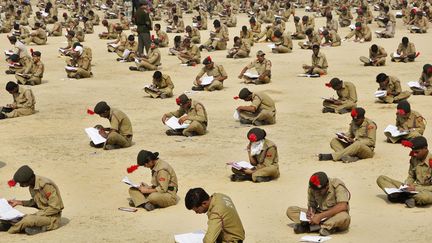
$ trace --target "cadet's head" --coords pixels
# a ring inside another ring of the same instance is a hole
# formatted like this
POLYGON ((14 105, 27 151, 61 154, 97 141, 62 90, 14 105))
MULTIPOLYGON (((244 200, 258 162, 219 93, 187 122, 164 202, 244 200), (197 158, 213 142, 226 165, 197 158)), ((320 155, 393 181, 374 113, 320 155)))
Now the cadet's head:
POLYGON ((191 188, 187 193, 185 197, 185 205, 188 210, 193 210, 194 212, 198 214, 202 214, 207 212, 210 204, 210 197, 206 191, 202 188, 191 188))
POLYGON ((94 11, 92 10, 91 10, 87 13, 91 16, 95 15, 94 14, 94 11))
POLYGON ((41 52, 39 51, 35 51, 31 53, 32 55, 33 60, 36 62, 40 60, 41 56, 41 52))
POLYGON ((253 17, 252 16, 249 20, 249 23, 252 25, 256 24, 256 19, 253 17))
POLYGON ((408 101, 404 100, 405 101, 400 101, 397 106, 397 110, 396 115, 402 117, 407 117, 411 111, 411 109, 410 105, 408 101))
POLYGON ((197 16, 196 18, 198 22, 201 22, 202 19, 201 16, 197 16))
POLYGON ((346 12, 348 10, 346 6, 342 6, 341 9, 342 12, 346 12))
POLYGON ((234 43, 236 44, 240 44, 241 42, 241 38, 239 36, 235 36, 234 39, 234 43))
POLYGON ((129 35, 128 38, 129 43, 130 42, 134 42, 135 40, 134 35, 129 35))
POLYGON ((41 27, 41 23, 37 22, 34 24, 35 28, 40 28, 41 27))
POLYGON ((7 36, 9 40, 9 42, 13 45, 16 43, 17 39, 15 36, 7 36))
POLYGON ((215 29, 219 29, 221 26, 221 24, 219 20, 214 20, 213 25, 215 29))
POLYGON ((305 33, 307 36, 311 36, 313 32, 313 29, 312 28, 308 28, 305 32, 305 33))
POLYGON ((327 20, 332 20, 333 17, 332 16, 331 12, 328 12, 326 15, 327 20))
POLYGON ((182 36, 178 35, 174 37, 174 42, 176 43, 180 43, 181 41, 181 37, 182 36))
POLYGON ((191 105, 191 99, 185 94, 181 94, 177 99, 176 97, 176 101, 177 105, 178 105, 184 109, 186 109, 190 107, 191 105))
POLYGON ((388 5, 384 5, 384 9, 383 9, 385 13, 388 13, 389 11, 390 10, 388 5))
POLYGON ((160 43, 158 39, 154 39, 151 44, 150 48, 153 49, 157 48, 157 46, 158 48, 160 43))
POLYGON ((274 35, 278 38, 282 37, 282 32, 278 29, 277 28, 274 32, 274 35))
POLYGON ((294 22, 297 23, 300 21, 300 17, 296 16, 294 18, 294 22))
POLYGON ((423 12, 421 11, 417 11, 416 14, 418 17, 422 17, 423 16, 423 12))
POLYGON ((242 26, 242 32, 247 33, 247 29, 248 31, 247 27, 248 26, 242 26))
POLYGON ((360 22, 356 22, 355 25, 355 30, 357 30, 358 31, 362 29, 362 23, 360 22))
POLYGON ((386 17, 382 20, 384 24, 387 24, 389 21, 390 20, 386 17))
POLYGON ((425 64, 423 67, 423 73, 428 74, 426 75, 431 75, 432 73, 432 65, 430 64, 425 64))
POLYGON ((338 78, 335 78, 331 79, 329 83, 328 83, 325 85, 334 89, 334 90, 338 90, 342 89, 343 83, 343 81, 338 78))
POLYGON ((71 30, 69 30, 66 35, 67 38, 70 39, 74 37, 75 36, 75 32, 71 30))
POLYGON ((386 87, 386 84, 387 86, 389 79, 388 81, 388 76, 384 73, 379 73, 376 77, 376 82, 379 83, 380 87, 386 87))
POLYGON ((266 138, 266 134, 265 130, 264 130, 260 128, 255 127, 255 128, 250 129, 248 133, 247 132, 247 137, 250 143, 254 143, 266 138))
POLYGON ((115 31, 119 33, 123 31, 123 29, 121 25, 116 25, 115 27, 115 31))
MULTIPOLYGON (((400 143, 404 146, 412 148, 411 149, 411 151, 409 155, 412 157, 414 157, 420 160, 424 160, 428 153, 428 146, 426 138, 422 136, 418 136, 418 137, 413 138, 410 140, 404 140, 400 143)), ((430 160, 429 162, 428 160, 429 165, 431 164, 430 160)))
POLYGON ((174 22, 178 22, 179 18, 177 15, 174 15, 173 18, 174 22))
POLYGON ((15 172, 15 173, 13 177, 13 181, 20 184, 21 188, 22 187, 34 186, 35 182, 35 176, 34 172, 29 166, 25 165, 21 167, 15 172))
POLYGON ((192 27, 188 25, 188 27, 187 25, 185 29, 186 31, 188 33, 192 32, 192 27))
POLYGON ((153 79, 159 81, 162 79, 162 73, 159 71, 155 71, 153 75, 153 79))
POLYGON ((326 29, 322 32, 323 36, 328 36, 329 35, 329 31, 326 29))
POLYGON ((318 54, 320 50, 320 45, 316 44, 315 43, 312 47, 313 53, 314 55, 318 55, 318 54))
POLYGON ((18 31, 20 27, 21 26, 17 23, 16 22, 13 26, 13 29, 18 31))
POLYGON ((371 47, 371 51, 374 53, 377 53, 378 51, 378 46, 375 44, 374 43, 371 47))
POLYGON ((103 26, 108 26, 108 22, 105 18, 102 22, 103 26))
POLYGON ((189 38, 185 38, 183 41, 183 46, 186 47, 190 47, 191 41, 191 39, 189 38))
POLYGON ((351 112, 352 121, 357 125, 360 126, 363 122, 365 118, 365 110, 363 108, 359 107, 355 108, 353 108, 351 112))
POLYGON ((155 164, 158 159, 159 153, 157 152, 153 152, 155 153, 146 150, 142 150, 138 153, 137 158, 137 163, 139 166, 143 166, 147 168, 153 168, 155 164))
POLYGON ((7 61, 10 62, 15 63, 19 62, 19 55, 17 54, 13 54, 7 58, 7 61))
POLYGON ((252 93, 248 88, 244 88, 240 90, 238 97, 243 100, 246 101, 251 101, 252 99, 252 93))
POLYGON ((161 29, 161 25, 157 23, 157 24, 154 25, 155 31, 159 31, 161 29))
POLYGON ((68 15, 65 11, 62 15, 64 19, 65 17, 65 20, 68 16, 68 15))
POLYGON ((259 62, 263 62, 265 58, 265 54, 262 50, 258 50, 260 51, 257 51, 256 56, 259 62))
POLYGON ((203 59, 202 63, 204 64, 207 69, 211 69, 212 68, 214 64, 210 56, 207 56, 207 57, 203 59))
POLYGON ((329 179, 325 172, 316 172, 310 177, 309 182, 309 188, 313 190, 312 191, 313 193, 317 193, 322 195, 327 192, 328 189, 329 179))
POLYGON ((104 118, 108 118, 110 114, 110 106, 104 101, 100 101, 102 102, 97 103, 95 107, 94 108, 94 112, 99 115, 99 116, 104 118))
POLYGON ((309 19, 309 17, 305 15, 305 16, 302 17, 302 22, 304 23, 308 21, 309 19))
POLYGON ((11 94, 14 94, 18 92, 19 86, 18 84, 12 81, 9 81, 6 85, 5 89, 11 94))
POLYGON ((53 22, 57 22, 58 21, 58 17, 57 16, 53 16, 52 19, 55 21, 53 22))
POLYGON ((408 37, 403 37, 402 40, 402 44, 405 46, 407 46, 409 42, 409 41, 408 37))

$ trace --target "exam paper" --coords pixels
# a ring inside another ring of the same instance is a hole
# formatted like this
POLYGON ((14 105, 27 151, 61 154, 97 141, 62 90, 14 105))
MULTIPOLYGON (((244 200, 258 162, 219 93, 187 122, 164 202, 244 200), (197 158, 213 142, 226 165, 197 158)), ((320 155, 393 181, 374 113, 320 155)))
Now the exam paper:
POLYGON ((179 119, 173 116, 172 117, 168 119, 165 123, 166 125, 172 129, 176 130, 179 129, 186 129, 189 125, 190 124, 183 123, 181 126, 178 121, 179 119))
POLYGON ((90 128, 86 128, 85 131, 90 139, 91 139, 94 144, 97 145, 106 142, 106 139, 100 135, 98 129, 91 127, 90 128))

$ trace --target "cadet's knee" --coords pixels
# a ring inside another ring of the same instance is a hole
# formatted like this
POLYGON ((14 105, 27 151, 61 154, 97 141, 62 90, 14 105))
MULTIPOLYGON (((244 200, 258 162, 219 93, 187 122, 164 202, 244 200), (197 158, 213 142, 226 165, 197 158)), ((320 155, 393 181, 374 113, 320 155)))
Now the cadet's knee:
POLYGON ((293 219, 294 216, 300 212, 300 208, 296 206, 292 206, 288 207, 288 208, 286 212, 287 217, 291 219, 293 219))
POLYGON ((416 204, 420 205, 431 204, 432 202, 432 192, 424 191, 422 191, 415 195, 414 198, 416 202, 416 204))

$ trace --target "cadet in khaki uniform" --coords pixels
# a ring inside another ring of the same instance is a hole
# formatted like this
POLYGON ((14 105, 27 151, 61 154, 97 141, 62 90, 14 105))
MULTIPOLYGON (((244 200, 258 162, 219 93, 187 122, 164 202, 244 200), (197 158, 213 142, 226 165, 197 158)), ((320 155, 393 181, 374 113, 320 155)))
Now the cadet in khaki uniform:
POLYGON ((41 61, 41 54, 39 51, 36 51, 32 52, 32 54, 33 59, 31 68, 28 72, 24 71, 23 73, 19 73, 15 74, 16 80, 17 78, 18 83, 22 84, 33 85, 37 85, 41 84, 42 76, 43 78, 44 69, 44 65, 41 61))
POLYGON ((384 73, 381 73, 376 76, 376 81, 379 85, 379 89, 377 90, 383 90, 387 91, 387 92, 386 96, 380 97, 379 98, 380 101, 386 103, 397 103, 403 100, 405 100, 409 98, 411 94, 409 91, 402 91, 399 79, 393 76, 389 76, 384 73))
POLYGON ((231 181, 240 181, 251 180, 254 182, 267 182, 277 178, 280 176, 278 164, 278 154, 276 145, 271 141, 265 138, 267 133, 262 129, 258 128, 253 128, 248 132, 247 137, 249 141, 247 148, 249 160, 254 167, 253 169, 244 169, 240 170, 232 168, 233 175, 231 175, 231 181))
POLYGON ((185 197, 185 205, 188 210, 193 210, 195 213, 200 214, 206 213, 208 218, 207 229, 203 242, 204 243, 224 242, 228 243, 242 243, 245 239, 245 232, 240 218, 233 202, 230 197, 221 193, 214 193, 210 197, 204 189, 200 188, 192 188, 187 193, 185 197))
POLYGON ((321 45, 324 46, 330 46, 334 47, 342 45, 341 44, 341 39, 339 35, 336 31, 332 30, 327 30, 327 29, 322 32, 324 41, 321 45))
POLYGON ((107 28, 107 32, 103 32, 99 34, 99 38, 102 39, 116 39, 117 37, 117 33, 115 32, 116 24, 112 23, 109 23, 105 18, 102 22, 103 26, 107 28))
POLYGON ((320 45, 321 43, 321 38, 319 34, 317 32, 310 28, 305 31, 305 33, 308 39, 308 41, 302 42, 298 42, 298 45, 303 49, 313 49, 311 48, 315 45, 320 45))
POLYGON ((245 83, 264 84, 271 82, 271 68, 272 64, 271 61, 265 58, 265 54, 263 51, 259 50, 256 55, 257 59, 253 61, 245 67, 243 69, 239 75, 238 78, 240 79, 244 79, 245 83), (251 69, 255 68, 259 76, 258 78, 251 78, 244 75, 247 70, 251 69))
POLYGON ((161 30, 161 28, 160 24, 155 24, 154 27, 155 33, 156 31, 157 38, 159 41, 159 47, 168 47, 169 43, 169 39, 167 33, 161 30))
POLYGON ((314 74, 324 75, 327 74, 328 62, 327 64, 326 56, 322 53, 320 51, 320 47, 318 43, 317 45, 313 45, 312 50, 313 50, 312 59, 312 65, 310 66, 305 64, 301 67, 303 68, 305 73, 313 75, 314 74))
POLYGON ((32 42, 38 45, 45 45, 47 42, 47 34, 45 30, 40 27, 42 26, 38 23, 35 24, 36 29, 34 32, 30 33, 29 37, 23 40, 28 46, 32 42))
POLYGON ((0 112, 0 119, 20 117, 23 116, 27 116, 35 113, 35 104, 36 102, 32 90, 26 89, 11 81, 6 84, 6 89, 13 97, 13 103, 7 105, 2 109, 6 114, 0 112))
POLYGON ((294 33, 291 34, 292 39, 301 40, 306 38, 305 31, 303 26, 300 22, 300 18, 297 16, 294 17, 295 29, 296 29, 294 33))
POLYGON ((357 97, 356 88, 354 84, 350 82, 345 82, 337 78, 333 78, 329 83, 326 83, 326 86, 334 89, 337 93, 339 99, 327 99, 323 101, 323 107, 322 112, 325 113, 329 112, 332 113, 344 114, 349 112, 356 107, 357 103, 357 97))
POLYGON ((201 38, 200 33, 198 29, 194 27, 192 27, 188 25, 189 26, 186 26, 185 30, 188 38, 190 38, 191 43, 195 44, 199 44, 201 42, 201 38))
POLYGON ((81 78, 88 78, 92 76, 91 67, 91 57, 90 57, 84 53, 84 48, 81 46, 77 45, 73 50, 74 50, 72 54, 73 58, 71 62, 72 67, 76 67, 76 70, 70 70, 66 69, 67 76, 70 78, 80 79, 81 78))
POLYGON ((191 39, 187 38, 183 40, 183 50, 178 52, 176 55, 180 60, 182 64, 187 64, 188 66, 192 66, 200 63, 201 62, 200 58, 201 58, 200 50, 199 49, 195 44, 191 44, 191 39))
POLYGON ((251 48, 249 40, 245 39, 241 39, 241 38, 237 36, 235 37, 234 38, 234 46, 228 52, 227 58, 233 58, 235 59, 240 58, 244 58, 248 57, 250 52, 251 48))
POLYGON ((275 124, 276 120, 276 110, 274 100, 267 95, 263 92, 255 92, 253 93, 246 88, 241 89, 238 98, 243 100, 252 102, 252 104, 248 106, 240 106, 236 109, 239 113, 239 120, 241 124, 253 124, 258 126, 261 125, 275 124))
POLYGON ((239 34, 240 39, 241 37, 242 42, 244 41, 248 42, 250 46, 253 46, 254 42, 254 36, 252 30, 248 29, 247 26, 242 26, 242 28, 239 34))
POLYGON ((354 42, 368 42, 372 40, 372 34, 370 28, 365 24, 360 23, 362 22, 357 22, 355 25, 355 29, 350 32, 344 39, 346 40, 351 38, 351 37, 355 36, 354 42))
POLYGON ((137 166, 143 166, 150 169, 152 176, 151 185, 147 185, 142 182, 139 188, 131 187, 129 190, 129 194, 131 198, 129 205, 133 207, 144 207, 147 211, 151 211, 157 208, 164 208, 177 204, 177 197, 178 185, 176 173, 168 163, 158 158, 160 153, 156 152, 154 153, 146 150, 142 150, 138 153, 137 160, 137 164, 128 168, 128 173, 131 173, 139 167, 137 166))
POLYGON ((346 27, 350 25, 353 18, 353 17, 350 10, 345 6, 342 6, 341 8, 341 12, 339 14, 339 23, 341 27, 346 27))
POLYGON ((387 138, 387 142, 396 143, 402 140, 407 140, 423 135, 424 131, 426 127, 425 120, 421 115, 421 114, 416 111, 411 110, 410 104, 406 101, 400 101, 397 106, 396 121, 396 126, 399 131, 403 131, 408 132, 408 134, 396 137, 394 137, 388 132, 384 133, 387 138))
POLYGON ((173 21, 171 25, 167 26, 167 33, 183 33, 185 28, 183 20, 178 17, 180 16, 174 15, 173 17, 173 21))
POLYGON ((410 147, 412 150, 410 153, 410 164, 407 179, 403 182, 398 181, 386 176, 382 175, 377 178, 377 185, 384 191, 385 188, 398 188, 403 185, 408 185, 407 191, 417 191, 417 194, 403 193, 395 193, 387 195, 389 201, 396 203, 405 203, 410 208, 417 206, 415 205, 421 206, 429 204, 432 204, 432 170, 431 166, 432 160, 432 155, 428 149, 428 144, 426 138, 421 136, 413 138, 411 141, 403 141, 404 146, 410 147))
POLYGON ((200 91, 204 90, 208 91, 221 90, 223 89, 223 82, 228 78, 227 74, 222 65, 215 65, 210 56, 207 56, 203 61, 204 66, 195 78, 194 85, 192 88, 192 90, 200 91), (214 78, 211 84, 205 85, 200 84, 202 83, 201 79, 205 73, 207 76, 211 76, 214 78))
POLYGON ((129 35, 127 39, 127 41, 124 46, 124 50, 122 51, 121 52, 118 48, 116 51, 116 54, 120 57, 116 60, 119 61, 131 62, 135 60, 137 51, 138 51, 138 44, 135 40, 135 39, 134 35, 129 35))
POLYGON ((139 58, 139 62, 136 62, 136 67, 132 66, 129 67, 129 70, 134 71, 147 71, 156 70, 159 68, 157 67, 161 65, 160 59, 161 61, 161 54, 159 48, 158 50, 159 42, 156 38, 151 44, 150 46, 150 50, 147 56, 145 56, 141 58, 139 58))
POLYGON ((108 42, 107 44, 108 52, 116 52, 117 50, 122 52, 124 51, 127 40, 127 37, 125 33, 123 33, 123 28, 122 30, 121 26, 115 26, 116 40, 111 42, 108 42))
POLYGON ((103 146, 104 150, 109 150, 130 147, 132 144, 132 139, 133 135, 131 122, 125 113, 117 109, 111 107, 105 102, 101 100, 94 108, 94 112, 100 116, 100 117, 108 119, 110 123, 111 128, 105 128, 100 125, 94 127, 99 130, 99 134, 103 137, 106 138, 106 142, 100 146, 94 145, 92 141, 90 144, 93 147, 99 148, 103 146))
POLYGON ((13 55, 9 56, 6 60, 7 61, 19 62, 22 65, 19 67, 9 66, 9 69, 4 72, 7 74, 14 74, 17 72, 21 72, 30 68, 31 66, 32 61, 30 56, 25 45, 14 36, 8 36, 9 42, 14 46, 13 49, 13 55), (15 60, 11 59, 16 59, 16 61, 15 60))
POLYGON ((391 60, 394 62, 413 62, 417 56, 416 48, 415 47, 414 43, 410 42, 408 38, 409 37, 403 37, 401 43, 399 44, 396 52, 398 56, 395 56, 393 52, 391 55, 391 60))
POLYGON ((385 23, 385 29, 381 31, 377 32, 375 32, 378 38, 393 38, 395 34, 395 23, 394 23, 387 18, 384 18, 383 23, 384 25, 385 23))
POLYGON ((364 66, 384 66, 386 61, 387 53, 384 48, 375 44, 374 44, 370 47, 369 52, 369 58, 363 57, 365 56, 360 57, 360 61, 364 63, 364 66))
POLYGON ((432 93, 432 65, 428 64, 425 64, 423 67, 421 75, 419 78, 419 84, 425 88, 421 89, 423 88, 419 88, 411 87, 412 90, 414 95, 431 95, 432 93))
POLYGON ((33 235, 47 231, 54 230, 60 227, 62 211, 64 207, 59 189, 55 183, 49 179, 35 174, 33 170, 28 166, 24 165, 17 170, 12 180, 8 182, 10 186, 15 186, 16 183, 19 183, 21 187, 29 187, 29 191, 31 196, 31 200, 8 200, 8 203, 13 207, 20 205, 26 207, 32 207, 40 210, 33 214, 26 214, 22 219, 15 223, 0 221, 0 231, 7 231, 12 234, 17 233, 24 232, 29 235, 33 235))
POLYGON ((352 110, 351 114, 352 120, 348 132, 332 139, 330 145, 335 152, 331 154, 319 154, 319 160, 322 161, 327 160, 340 161, 340 160, 346 163, 354 162, 360 159, 372 158, 374 154, 374 149, 376 141, 376 132, 377 126, 373 121, 365 117, 365 110, 359 107, 352 110))
POLYGON ((159 97, 163 99, 168 98, 173 96, 173 93, 174 85, 171 80, 170 76, 166 74, 163 74, 159 71, 155 71, 153 75, 153 79, 152 84, 150 87, 146 87, 144 88, 145 92, 149 94, 152 98, 157 98, 159 97))
POLYGON ((279 30, 275 30, 274 33, 274 37, 276 37, 272 40, 275 44, 275 48, 272 48, 272 52, 275 53, 290 53, 292 52, 293 44, 291 38, 287 35, 283 33, 279 30))
POLYGON ((260 35, 261 31, 261 23, 256 21, 256 20, 253 16, 252 19, 251 17, 249 21, 250 25, 250 28, 253 34, 253 37, 256 38, 260 35))
POLYGON ((227 45, 227 41, 229 40, 228 32, 226 32, 225 28, 222 28, 221 23, 217 20, 215 20, 213 24, 215 29, 215 31, 210 33, 210 39, 202 45, 200 46, 200 50, 205 49, 208 51, 221 50, 225 50, 227 45))
POLYGON ((49 36, 62 36, 62 29, 63 27, 59 21, 58 23, 58 18, 57 16, 53 16, 53 20, 55 20, 55 22, 51 30, 51 31, 48 32, 49 36))
POLYGON ((171 129, 166 131, 167 136, 179 135, 188 136, 205 135, 208 124, 208 120, 207 113, 204 106, 201 103, 191 99, 184 94, 182 94, 176 99, 176 103, 180 106, 178 110, 164 114, 162 118, 163 125, 166 121, 166 120, 173 116, 180 119, 178 119, 180 125, 184 123, 189 123, 189 126, 185 129, 181 129, 175 130, 171 129))
POLYGON ((411 33, 426 33, 429 26, 429 22, 428 19, 424 16, 423 15, 423 11, 420 10, 416 12, 416 16, 415 17, 409 24, 413 25, 409 27, 411 33))
POLYGON ((330 178, 323 172, 316 172, 309 178, 308 197, 308 209, 295 206, 291 206, 288 208, 286 213, 289 219, 296 223, 294 227, 294 232, 297 234, 318 231, 321 236, 327 236, 337 231, 344 231, 348 229, 350 224, 351 218, 349 214, 349 202, 351 195, 349 191, 341 180, 337 178, 330 178), (302 211, 311 222, 300 221, 300 214, 302 211))

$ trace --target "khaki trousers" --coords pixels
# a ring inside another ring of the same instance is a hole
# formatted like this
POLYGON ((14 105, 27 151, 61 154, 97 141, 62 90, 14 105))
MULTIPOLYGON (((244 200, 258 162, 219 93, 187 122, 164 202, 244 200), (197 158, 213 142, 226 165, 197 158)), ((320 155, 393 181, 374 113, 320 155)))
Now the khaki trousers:
POLYGON ((144 194, 136 188, 131 187, 129 190, 129 194, 136 208, 148 202, 152 204, 161 208, 163 208, 171 206, 176 204, 177 203, 177 199, 176 194, 174 191, 162 192, 155 192, 148 194, 144 194))
POLYGON ((275 124, 276 120, 274 111, 264 110, 259 111, 261 112, 257 112, 253 113, 248 111, 241 111, 239 112, 239 116, 244 119, 251 121, 252 123, 256 123, 254 122, 258 121, 265 124, 275 124))
POLYGON ((34 109, 28 108, 18 108, 13 110, 9 113, 5 113, 8 118, 12 118, 26 116, 30 115, 35 113, 34 109))
MULTIPOLYGON (((267 166, 256 170, 252 175, 252 181, 256 182, 257 177, 270 177, 273 179, 275 179, 279 177, 280 175, 279 168, 276 166, 267 166)), ((235 174, 245 175, 245 173, 239 170, 232 168, 232 172, 235 174)))
POLYGON ((412 94, 408 91, 403 91, 398 95, 396 96, 388 95, 384 97, 381 97, 379 98, 382 102, 387 103, 397 103, 402 100, 404 100, 410 97, 411 95, 412 94))
POLYGON ((374 154, 373 150, 369 147, 365 145, 358 141, 355 142, 350 145, 348 145, 342 142, 336 138, 333 138, 330 143, 331 148, 335 151, 332 155, 334 161, 339 161, 344 156, 353 156, 357 157, 361 159, 372 158, 374 154))
POLYGON ((182 133, 183 133, 184 136, 188 136, 203 135, 206 133, 206 126, 200 122, 196 121, 192 121, 188 127, 189 128, 184 129, 182 133))
MULTIPOLYGON (((332 217, 328 218, 328 219, 321 223, 321 228, 327 229, 328 230, 332 230, 343 231, 348 229, 350 224, 350 215, 345 211, 336 214, 332 217)), ((286 213, 289 219, 296 223, 301 223, 300 218, 300 212, 307 212, 307 209, 298 207, 296 206, 292 206, 288 208, 286 213)))
POLYGON ((67 76, 70 78, 76 78, 77 74, 78 76, 79 74, 80 78, 87 78, 91 77, 91 72, 82 68, 77 68, 77 70, 75 71, 65 71, 67 72, 67 76))
POLYGON ((327 108, 330 108, 335 110, 335 113, 339 113, 344 109, 350 110, 356 107, 356 103, 353 102, 348 100, 347 101, 343 101, 341 105, 337 105, 331 102, 325 100, 323 103, 323 106, 327 108))
MULTIPOLYGON (((413 197, 417 205, 423 205, 432 204, 432 192, 424 189, 422 189, 420 185, 416 185, 416 189, 419 193, 415 194, 413 197)), ((377 185, 385 192, 384 188, 399 188, 403 183, 386 176, 382 175, 377 178, 377 185)))
POLYGON ((113 131, 109 133, 107 139, 105 143, 105 145, 117 145, 121 147, 122 148, 130 147, 132 144, 132 136, 128 137, 123 136, 117 132, 115 132, 113 131))
POLYGON ((11 234, 23 232, 25 228, 30 227, 40 227, 44 226, 49 230, 54 230, 60 227, 61 218, 61 214, 60 214, 56 216, 40 216, 33 214, 31 214, 24 217, 18 222, 12 225, 12 226, 8 231, 8 233, 12 233, 11 234))

